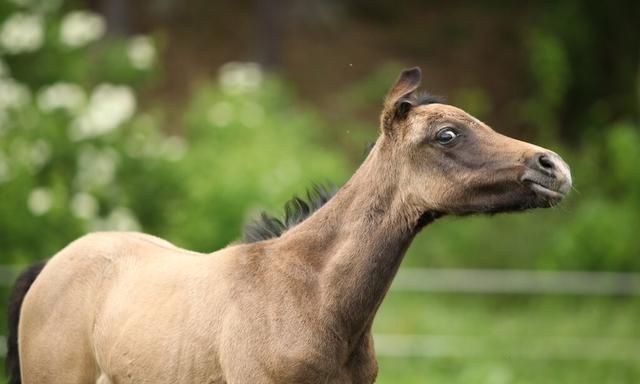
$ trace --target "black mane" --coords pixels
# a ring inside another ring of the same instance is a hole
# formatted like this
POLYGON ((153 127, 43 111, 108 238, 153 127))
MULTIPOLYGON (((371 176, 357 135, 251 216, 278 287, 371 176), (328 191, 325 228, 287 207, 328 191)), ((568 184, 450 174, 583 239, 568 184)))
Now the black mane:
POLYGON ((417 105, 424 105, 437 103, 444 104, 446 100, 447 99, 443 96, 435 95, 424 92, 422 93, 418 93, 415 97, 415 101, 417 105))
POLYGON ((256 218, 244 226, 243 233, 243 243, 249 243, 256 242, 281 236, 284 232, 303 221, 327 202, 337 193, 337 187, 330 185, 313 185, 311 189, 307 190, 306 194, 307 200, 295 196, 284 204, 284 209, 285 213, 284 220, 263 212, 256 218))

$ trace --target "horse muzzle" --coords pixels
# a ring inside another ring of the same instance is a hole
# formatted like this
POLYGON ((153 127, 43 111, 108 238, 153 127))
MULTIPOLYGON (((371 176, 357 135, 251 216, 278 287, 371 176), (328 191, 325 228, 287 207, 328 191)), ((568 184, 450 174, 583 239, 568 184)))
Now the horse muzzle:
POLYGON ((571 173, 569 167, 563 159, 552 151, 536 153, 526 161, 526 168, 521 178, 521 182, 527 187, 535 193, 538 197, 551 204, 556 204, 566 197, 570 191, 572 186, 572 182, 571 173))

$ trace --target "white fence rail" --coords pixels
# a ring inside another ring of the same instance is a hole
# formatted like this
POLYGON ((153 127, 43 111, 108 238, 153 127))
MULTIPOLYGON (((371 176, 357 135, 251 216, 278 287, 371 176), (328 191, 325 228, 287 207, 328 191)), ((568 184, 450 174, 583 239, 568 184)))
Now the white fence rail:
MULTIPOLYGON (((438 269, 416 268, 401 268, 390 289, 397 291, 439 292, 493 294, 512 294, 609 295, 635 296, 640 295, 640 273, 565 271, 498 270, 494 269, 438 269)), ((0 266, 0 286, 10 286, 17 275, 25 266, 0 266)))
POLYGON ((561 294, 584 295, 620 295, 631 296, 640 295, 640 273, 587 272, 579 271, 537 271, 515 270, 483 270, 406 268, 400 270, 391 288, 400 291, 441 292, 495 294, 561 294))
POLYGON ((636 363, 640 362, 640 339, 626 338, 572 337, 557 337, 543 336, 518 339, 518 342, 495 336, 422 335, 394 334, 374 334, 376 352, 379 356, 404 358, 413 357, 436 358, 484 358, 538 360, 581 360, 631 362, 636 363))

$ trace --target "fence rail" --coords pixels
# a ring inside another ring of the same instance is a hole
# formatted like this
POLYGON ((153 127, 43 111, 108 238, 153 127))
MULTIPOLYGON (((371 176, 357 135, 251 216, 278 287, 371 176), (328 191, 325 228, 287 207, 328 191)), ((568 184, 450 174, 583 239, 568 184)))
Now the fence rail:
MULTIPOLYGON (((395 279, 391 289, 397 291, 440 292, 492 294, 558 294, 636 296, 640 295, 640 273, 565 271, 498 270, 493 269, 439 269, 417 268, 402 268, 395 279)), ((0 286, 10 286, 17 275, 25 266, 19 265, 0 265, 0 286)))
POLYGON ((640 362, 640 339, 623 338, 573 337, 558 337, 542 336, 519 339, 517 343, 507 339, 494 336, 475 336, 387 334, 375 334, 374 337, 377 354, 381 356, 406 358, 411 357, 438 358, 486 358, 536 360, 582 360, 597 361, 640 362))
POLYGON ((444 292, 493 294, 554 294, 635 296, 640 295, 640 273, 589 272, 579 271, 538 271, 516 270, 483 270, 406 268, 400 270, 391 288, 399 291, 444 292))

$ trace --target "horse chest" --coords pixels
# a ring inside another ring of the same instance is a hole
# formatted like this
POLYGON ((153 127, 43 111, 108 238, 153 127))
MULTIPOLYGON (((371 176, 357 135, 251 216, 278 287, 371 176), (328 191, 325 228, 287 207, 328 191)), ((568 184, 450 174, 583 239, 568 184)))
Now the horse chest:
POLYGON ((234 315, 222 332, 221 361, 228 382, 277 383, 338 383, 343 384, 354 383, 373 383, 377 371, 377 366, 369 338, 365 337, 352 348, 337 338, 334 333, 303 316, 281 316, 273 318, 260 312, 246 313, 242 318, 234 315), (253 335, 251 338, 237 337, 242 334, 253 335))
POLYGON ((315 383, 338 384, 369 384, 373 383, 377 374, 377 363, 372 349, 367 345, 358 345, 355 350, 344 358, 338 357, 346 355, 341 351, 330 354, 323 352, 306 350, 294 349, 288 352, 275 355, 273 361, 277 361, 270 376, 275 383, 315 383))

